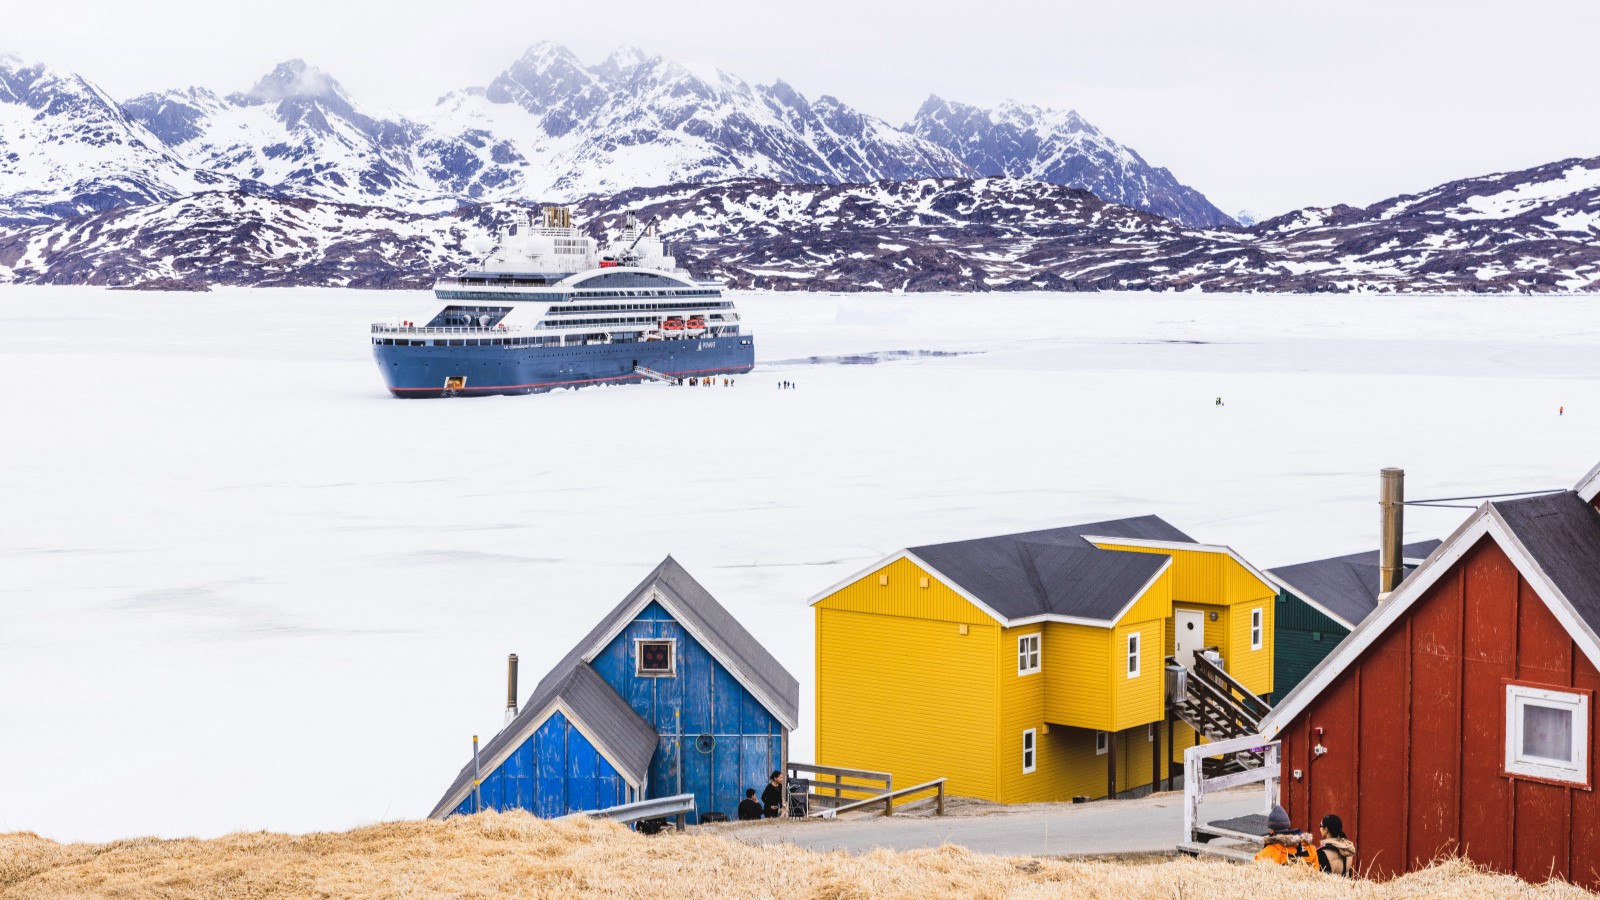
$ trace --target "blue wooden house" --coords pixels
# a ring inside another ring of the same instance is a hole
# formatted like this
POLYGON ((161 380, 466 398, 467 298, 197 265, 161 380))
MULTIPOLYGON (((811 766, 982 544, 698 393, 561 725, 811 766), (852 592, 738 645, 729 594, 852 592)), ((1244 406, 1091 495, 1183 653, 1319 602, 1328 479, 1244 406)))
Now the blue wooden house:
MULTIPOLYGON (((1377 608, 1379 601, 1379 550, 1266 569, 1264 573, 1278 588, 1274 618, 1274 696, 1283 698, 1311 672, 1335 647, 1377 608)), ((1437 539, 1403 545, 1402 556, 1406 575, 1442 543, 1437 539)))
POLYGON ((698 813, 717 811, 733 817, 746 788, 762 789, 771 771, 784 769, 789 734, 798 724, 799 688, 797 681, 670 555, 561 660, 535 688, 517 717, 481 749, 481 789, 474 795, 472 761, 468 762, 429 816, 435 819, 485 809, 524 809, 545 818, 682 793, 695 793, 698 813))

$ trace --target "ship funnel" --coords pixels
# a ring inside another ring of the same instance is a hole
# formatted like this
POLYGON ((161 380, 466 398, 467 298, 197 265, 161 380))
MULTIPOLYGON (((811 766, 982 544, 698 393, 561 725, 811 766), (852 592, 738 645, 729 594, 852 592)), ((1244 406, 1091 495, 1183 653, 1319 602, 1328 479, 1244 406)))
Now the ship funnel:
POLYGON ((518 713, 517 696, 518 656, 513 653, 508 656, 507 685, 507 695, 505 717, 505 722, 509 725, 516 717, 518 713))

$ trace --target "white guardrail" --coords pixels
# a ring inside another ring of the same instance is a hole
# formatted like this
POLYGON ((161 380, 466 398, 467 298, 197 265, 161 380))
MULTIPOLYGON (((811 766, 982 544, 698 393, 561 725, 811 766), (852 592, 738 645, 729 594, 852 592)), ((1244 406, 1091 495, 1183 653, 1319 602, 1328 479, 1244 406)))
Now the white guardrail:
POLYGON ((1278 803, 1279 785, 1281 773, 1278 742, 1267 739, 1259 734, 1202 744, 1184 749, 1184 841, 1195 841, 1196 828, 1200 823, 1200 803, 1205 794, 1245 784, 1260 782, 1265 783, 1263 813, 1270 813, 1272 806, 1278 803), (1207 779, 1202 775, 1202 762, 1205 758, 1264 748, 1264 762, 1260 767, 1207 779))
POLYGON ((683 827, 683 816, 695 812, 696 806, 694 794, 682 794, 669 797, 651 799, 617 806, 606 809, 577 813, 593 818, 605 818, 619 823, 626 824, 649 819, 677 817, 679 830, 683 827))
POLYGON ((434 327, 424 326, 407 326, 384 323, 372 323, 371 332, 375 334, 437 334, 494 336, 521 332, 527 330, 522 326, 511 326, 501 325, 484 327, 478 326, 438 326, 434 327))

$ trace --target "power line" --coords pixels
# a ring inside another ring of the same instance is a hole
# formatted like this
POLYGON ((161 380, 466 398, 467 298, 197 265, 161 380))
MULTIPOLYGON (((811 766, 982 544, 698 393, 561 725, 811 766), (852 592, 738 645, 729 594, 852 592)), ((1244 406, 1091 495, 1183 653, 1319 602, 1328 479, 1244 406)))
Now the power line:
POLYGON ((1565 488, 1548 490, 1536 490, 1477 495, 1472 495, 1411 501, 1404 501, 1402 505, 1444 508, 1475 509, 1476 505, 1466 504, 1458 504, 1451 501, 1470 500, 1482 500, 1558 493, 1565 492, 1565 488))

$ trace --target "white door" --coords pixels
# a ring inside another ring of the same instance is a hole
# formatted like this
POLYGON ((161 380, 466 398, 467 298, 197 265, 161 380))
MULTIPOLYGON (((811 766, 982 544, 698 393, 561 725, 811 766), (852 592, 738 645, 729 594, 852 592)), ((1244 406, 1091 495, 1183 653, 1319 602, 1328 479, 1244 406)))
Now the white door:
POLYGON ((1204 624, 1204 612, 1179 609, 1175 611, 1175 658, 1177 663, 1187 668, 1192 668, 1195 653, 1204 649, 1205 645, 1204 624))

